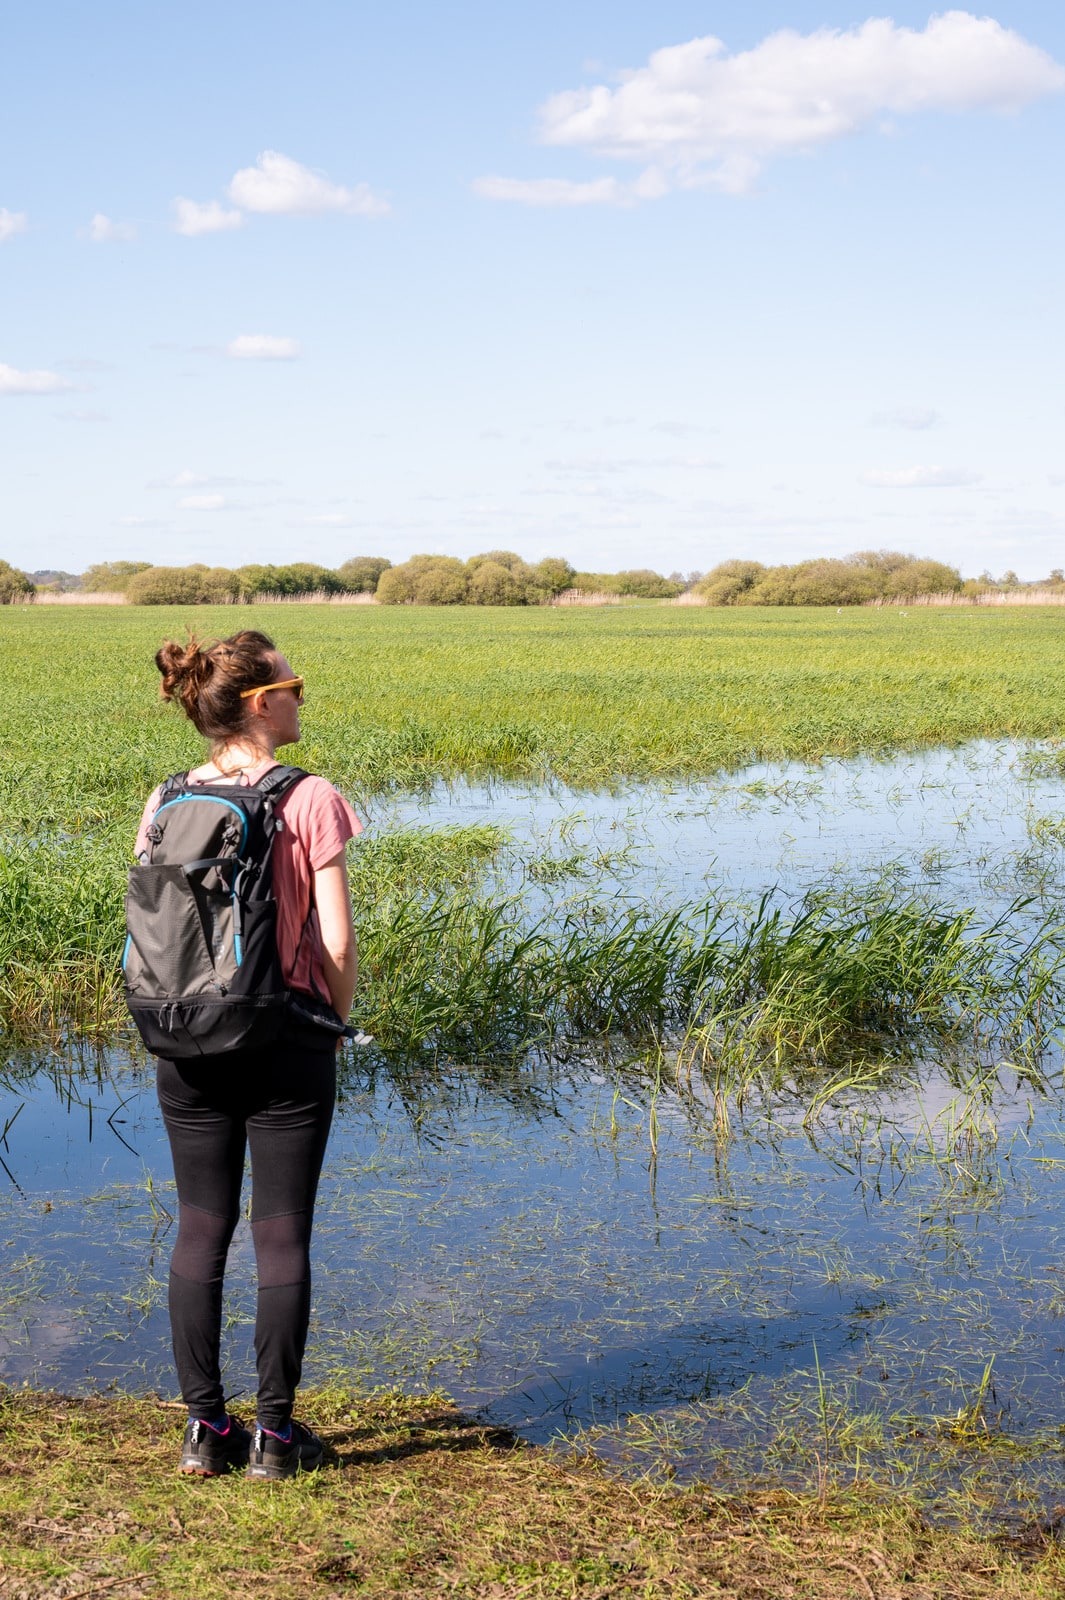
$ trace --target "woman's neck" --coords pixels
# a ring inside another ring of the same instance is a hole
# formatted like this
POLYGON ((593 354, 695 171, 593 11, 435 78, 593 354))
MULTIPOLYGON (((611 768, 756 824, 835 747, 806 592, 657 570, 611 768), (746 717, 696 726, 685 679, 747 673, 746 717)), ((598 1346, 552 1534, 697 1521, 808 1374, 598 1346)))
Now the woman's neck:
POLYGON ((221 776, 233 776, 273 760, 276 746, 266 741, 262 745, 249 741, 241 740, 228 743, 212 752, 210 763, 221 776))

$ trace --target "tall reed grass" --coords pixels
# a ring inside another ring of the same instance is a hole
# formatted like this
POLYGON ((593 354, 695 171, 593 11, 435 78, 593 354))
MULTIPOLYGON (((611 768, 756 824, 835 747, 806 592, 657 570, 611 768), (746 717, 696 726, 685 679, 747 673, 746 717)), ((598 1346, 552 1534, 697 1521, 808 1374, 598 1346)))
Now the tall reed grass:
MULTIPOLYGON (((815 898, 793 915, 767 897, 747 918, 727 917, 713 904, 652 913, 585 904, 536 921, 519 896, 501 897, 480 885, 481 871, 502 846, 498 829, 472 827, 387 835, 356 855, 352 876, 362 960, 356 1017, 387 1055, 462 1059, 537 1054, 560 1059, 667 1050, 686 1082, 700 1075, 717 1092, 742 1093, 749 1084, 817 1086, 824 1075, 856 1062, 905 1062, 919 1052, 945 1061, 993 1049, 1032 1064, 1057 1030, 1065 986, 1065 934, 1053 918, 1033 923, 1028 905, 981 929, 972 912, 947 913, 913 902, 891 903, 880 893, 815 898)), ((126 842, 113 828, 6 845, 0 852, 0 1023, 9 1037, 29 1041, 73 1035, 103 1041, 128 1036, 119 977, 126 842)))

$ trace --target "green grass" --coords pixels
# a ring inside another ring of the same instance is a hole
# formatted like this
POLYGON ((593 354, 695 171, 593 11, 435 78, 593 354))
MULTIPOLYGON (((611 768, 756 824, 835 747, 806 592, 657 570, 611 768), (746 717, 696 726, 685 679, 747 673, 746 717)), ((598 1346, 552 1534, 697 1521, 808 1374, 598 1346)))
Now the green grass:
POLYGON ((158 703, 153 651, 163 637, 192 627, 208 637, 250 625, 270 631, 309 683, 302 759, 358 797, 384 788, 464 775, 558 776, 578 785, 605 785, 624 777, 704 775, 759 759, 804 758, 1005 736, 1052 738, 1060 732, 1059 684, 1065 671, 1065 616, 1061 609, 911 611, 628 609, 535 611, 269 606, 253 608, 0 608, 4 692, 0 699, 0 831, 30 823, 67 829, 133 811, 138 798, 164 773, 198 759, 200 741, 176 713, 158 703))
MULTIPOLYGON (((250 622, 271 630, 309 680, 305 744, 291 753, 357 798, 383 786, 491 772, 594 783, 632 776, 703 773, 757 756, 810 755, 1002 734, 1051 735, 1057 728, 1056 682, 1065 663, 1065 615, 1060 611, 705 611, 488 611, 289 607, 215 610, 0 608, 5 670, 0 722, 0 1023, 26 1039, 68 1034, 108 1040, 123 1026, 118 977, 122 887, 142 798, 162 775, 201 758, 202 744, 181 714, 160 703, 152 650, 163 636, 191 625, 206 637, 250 622)), ((1052 1025, 1061 994, 1062 945, 1052 919, 1026 945, 1011 922, 978 934, 974 917, 876 897, 814 904, 790 919, 769 904, 734 926, 708 907, 646 912, 583 907, 539 924, 483 876, 509 843, 500 829, 484 825, 370 837, 353 859, 363 967, 358 1017, 388 1051, 474 1055, 533 1047, 571 1051, 590 1041, 683 1042, 683 1065, 735 1088, 752 1077, 841 1068, 854 1054, 997 1039, 1030 1051, 1052 1025)), ((525 862, 526 883, 578 872, 579 860, 525 862)), ((1057 835, 1033 841, 1055 853, 1057 835)))
MULTIPOLYGON (((1065 992, 1065 935, 1055 914, 1033 923, 1026 908, 982 929, 972 912, 947 912, 914 900, 891 901, 881 890, 817 896, 788 915, 768 897, 753 912, 734 917, 711 904, 658 911, 580 903, 536 920, 520 894, 503 895, 483 875, 507 843, 501 830, 483 826, 389 833, 354 850, 352 881, 362 968, 355 1015, 387 1056, 516 1057, 534 1049, 561 1058, 617 1050, 652 1052, 659 1072, 668 1046, 682 1080, 703 1077, 718 1095, 741 1095, 751 1083, 776 1089, 799 1078, 816 1093, 824 1074, 923 1057, 977 1057, 990 1046, 1033 1068, 1057 1027, 1065 992)), ((122 898, 130 833, 111 826, 68 838, 24 839, 0 853, 0 1020, 10 1035, 28 1042, 70 1035, 106 1042, 130 1031, 121 992, 122 898)))
POLYGON ((470 1600, 605 1600, 609 1597, 840 1600, 860 1595, 1051 1600, 1065 1585, 1065 1562, 1046 1526, 1035 1526, 1006 1546, 965 1533, 930 1529, 906 1501, 883 1502, 867 1487, 806 1497, 765 1489, 749 1499, 722 1499, 699 1485, 684 1491, 648 1482, 625 1483, 591 1460, 517 1446, 509 1436, 470 1424, 442 1399, 330 1392, 307 1396, 305 1413, 324 1435, 329 1452, 322 1472, 279 1486, 247 1483, 241 1474, 202 1482, 174 1474, 183 1415, 152 1400, 88 1399, 0 1391, 4 1470, 0 1477, 0 1592, 23 1600, 116 1594, 141 1600, 302 1600, 306 1596, 463 1596, 470 1600))

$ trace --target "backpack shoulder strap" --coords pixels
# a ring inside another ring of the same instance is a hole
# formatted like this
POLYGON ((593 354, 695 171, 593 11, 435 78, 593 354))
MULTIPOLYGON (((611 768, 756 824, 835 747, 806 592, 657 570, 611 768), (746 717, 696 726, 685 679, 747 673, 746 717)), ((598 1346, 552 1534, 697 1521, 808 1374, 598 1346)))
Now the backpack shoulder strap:
POLYGON ((185 771, 169 776, 159 787, 159 806, 163 805, 185 790, 188 785, 189 772, 185 771))
POLYGON ((279 765, 270 769, 254 787, 263 796, 272 800, 277 800, 297 783, 309 775, 303 768, 287 765, 279 765))

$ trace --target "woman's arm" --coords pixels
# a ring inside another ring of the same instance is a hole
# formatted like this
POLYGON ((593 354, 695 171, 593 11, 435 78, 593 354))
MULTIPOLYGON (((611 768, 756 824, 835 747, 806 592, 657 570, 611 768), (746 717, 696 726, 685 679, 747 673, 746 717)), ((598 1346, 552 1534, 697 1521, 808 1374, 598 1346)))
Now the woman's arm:
POLYGON ((323 949, 323 966, 333 1008, 346 1023, 349 1017, 356 984, 358 958, 353 922, 345 855, 343 849, 313 874, 314 899, 317 909, 323 949))

